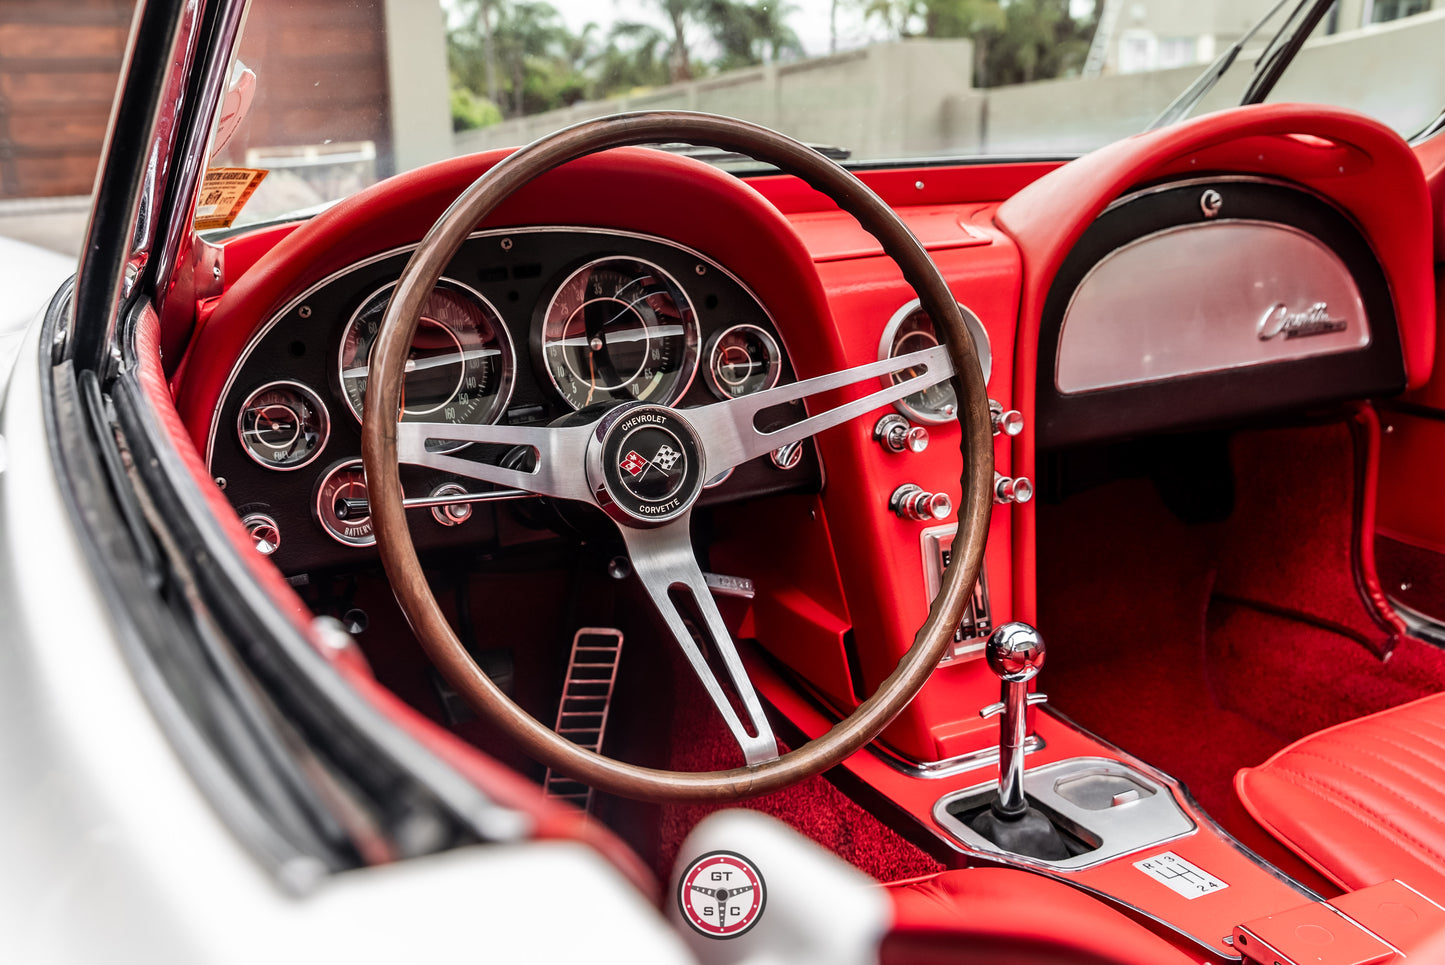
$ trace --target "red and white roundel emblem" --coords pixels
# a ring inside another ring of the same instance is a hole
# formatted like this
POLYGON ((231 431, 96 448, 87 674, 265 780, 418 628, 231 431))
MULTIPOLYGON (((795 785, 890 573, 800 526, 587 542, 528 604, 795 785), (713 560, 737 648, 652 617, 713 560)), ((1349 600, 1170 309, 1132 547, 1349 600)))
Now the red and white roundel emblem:
POLYGON ((682 915, 695 930, 706 936, 719 939, 733 938, 744 933, 757 923, 763 912, 766 899, 765 882, 751 861, 736 853, 717 850, 701 856, 688 867, 679 881, 677 898, 682 915))

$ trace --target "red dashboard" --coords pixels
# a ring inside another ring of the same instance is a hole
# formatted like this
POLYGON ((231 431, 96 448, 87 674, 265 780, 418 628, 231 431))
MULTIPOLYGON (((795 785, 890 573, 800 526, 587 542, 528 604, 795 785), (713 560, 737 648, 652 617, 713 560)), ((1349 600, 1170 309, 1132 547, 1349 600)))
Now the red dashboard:
MULTIPOLYGON (((1344 111, 1283 105, 1230 111, 1127 140, 1068 165, 1040 162, 910 167, 861 172, 861 178, 895 208, 931 253, 959 300, 984 322, 993 359, 990 397, 1025 416, 1022 435, 996 437, 995 466, 1006 476, 1036 477, 1035 404, 1040 323, 1053 279, 1076 242, 1113 200, 1142 185, 1193 177, 1239 174, 1279 179, 1321 196, 1348 214, 1371 245, 1389 281, 1405 378, 1412 387, 1425 380, 1433 355, 1434 321, 1427 192, 1419 161, 1402 141, 1375 123, 1344 111)), ((570 225, 644 233, 694 248, 738 276, 774 318, 798 377, 816 375, 875 359, 883 326, 913 295, 870 237, 819 193, 789 177, 737 179, 698 162, 652 150, 623 149, 569 164, 520 191, 483 228, 525 225, 570 225)), ((833 704, 844 711, 890 672, 928 609, 920 526, 889 513, 886 495, 905 482, 958 497, 957 428, 933 426, 933 443, 923 454, 887 454, 873 442, 871 420, 858 420, 819 438, 825 482, 817 496, 800 495, 735 513, 714 553, 760 587, 752 632, 833 704), (758 553, 755 532, 780 534, 758 553)), ((305 288, 358 262, 417 240, 459 191, 502 156, 495 153, 448 161, 380 183, 305 223, 241 234, 226 245, 228 288, 204 318, 172 380, 182 417, 196 445, 207 452, 215 414, 237 361, 262 324, 305 288)), ((959 694, 986 691, 989 679, 974 660, 944 667, 887 734, 888 744, 917 761, 946 758, 978 746, 985 726, 959 694)), ((995 508, 986 568, 993 619, 1031 619, 1035 611, 1032 507, 1001 505, 995 508)), ((162 346, 173 346, 185 333, 165 332, 162 346)))

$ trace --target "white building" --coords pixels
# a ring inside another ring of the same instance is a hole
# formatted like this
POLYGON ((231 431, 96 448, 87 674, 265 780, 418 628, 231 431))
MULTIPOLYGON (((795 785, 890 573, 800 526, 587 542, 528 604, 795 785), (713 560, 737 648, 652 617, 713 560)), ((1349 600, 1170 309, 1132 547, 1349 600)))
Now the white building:
MULTIPOLYGON (((1237 40, 1273 6, 1276 0, 1220 0, 1206 4, 1191 0, 1106 0, 1085 70, 1085 75, 1134 73, 1206 63, 1237 40)), ((1331 34, 1357 30, 1376 24, 1445 7, 1445 0, 1339 0, 1322 21, 1318 33, 1331 34)))

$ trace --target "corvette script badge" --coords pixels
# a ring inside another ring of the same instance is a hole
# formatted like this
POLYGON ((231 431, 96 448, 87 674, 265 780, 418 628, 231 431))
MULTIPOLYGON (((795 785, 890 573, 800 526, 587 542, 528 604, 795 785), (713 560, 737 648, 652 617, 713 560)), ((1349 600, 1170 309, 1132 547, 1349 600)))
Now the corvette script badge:
POLYGON ((1281 335, 1286 339, 1319 335, 1343 331, 1348 325, 1346 319, 1331 317, 1326 302, 1317 302, 1304 312, 1291 313, 1282 301, 1270 308, 1259 321, 1258 338, 1263 342, 1281 335))
POLYGON ((734 852, 716 851, 702 856, 690 864, 679 880, 677 899, 682 915, 694 930, 710 938, 727 939, 737 937, 752 928, 762 916, 766 900, 766 888, 763 878, 751 861, 734 852))

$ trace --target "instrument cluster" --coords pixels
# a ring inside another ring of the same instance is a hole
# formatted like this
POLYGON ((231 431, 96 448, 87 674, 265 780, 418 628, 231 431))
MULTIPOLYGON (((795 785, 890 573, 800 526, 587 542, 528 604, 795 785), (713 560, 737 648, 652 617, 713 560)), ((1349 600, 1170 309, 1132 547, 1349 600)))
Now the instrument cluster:
MULTIPOLYGON (((794 376, 775 325, 755 296, 723 267, 692 250, 658 238, 586 228, 527 228, 477 233, 465 243, 425 302, 404 371, 402 420, 459 424, 547 424, 591 406, 633 400, 685 408, 762 391, 794 376)), ((242 516, 266 519, 265 549, 284 569, 337 561, 335 551, 373 545, 360 452, 360 428, 370 370, 370 354, 398 276, 410 255, 410 247, 371 258, 314 284, 265 323, 237 361, 211 427, 208 463, 242 516), (296 507, 307 507, 300 527, 296 507)), ((409 507, 430 508, 451 539, 474 503, 487 499, 486 483, 405 465, 401 470, 409 507)), ((817 482, 816 456, 805 473, 772 466, 728 482, 736 497, 807 487, 817 482)), ((436 451, 465 453, 468 443, 433 440, 436 451)))

